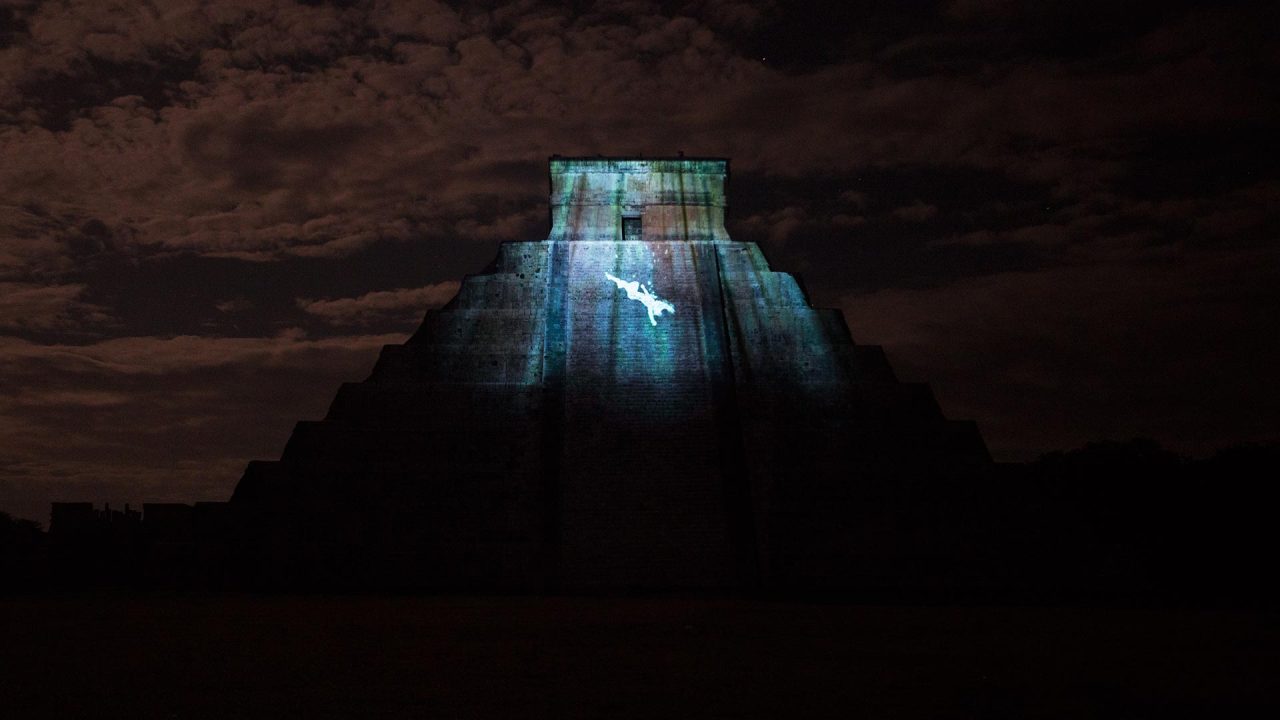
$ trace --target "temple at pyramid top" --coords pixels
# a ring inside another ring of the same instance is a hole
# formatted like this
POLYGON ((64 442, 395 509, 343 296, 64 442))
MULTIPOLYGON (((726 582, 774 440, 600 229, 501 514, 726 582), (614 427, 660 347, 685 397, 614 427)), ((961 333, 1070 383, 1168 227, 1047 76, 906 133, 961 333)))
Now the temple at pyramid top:
POLYGON ((548 240, 599 241, 730 241, 724 226, 726 202, 725 183, 730 161, 722 158, 618 158, 552 157, 550 163, 552 229, 548 240))

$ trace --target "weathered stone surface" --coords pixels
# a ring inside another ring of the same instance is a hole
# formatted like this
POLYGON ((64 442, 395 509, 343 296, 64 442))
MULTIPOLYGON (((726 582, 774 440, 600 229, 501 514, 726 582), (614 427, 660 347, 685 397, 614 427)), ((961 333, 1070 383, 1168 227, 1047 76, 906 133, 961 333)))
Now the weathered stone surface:
POLYGON ((232 501, 248 518, 264 564, 312 577, 445 588, 566 589, 780 587, 839 587, 890 583, 902 567, 942 563, 954 545, 966 483, 990 462, 974 426, 944 419, 926 386, 898 383, 879 348, 855 345, 838 311, 811 308, 793 276, 771 270, 757 245, 730 240, 723 226, 727 161, 712 159, 551 159, 551 233, 546 241, 506 243, 488 273, 467 277, 454 301, 428 314, 418 332, 402 346, 387 346, 367 381, 343 385, 323 421, 299 423, 279 462, 250 464, 232 501))

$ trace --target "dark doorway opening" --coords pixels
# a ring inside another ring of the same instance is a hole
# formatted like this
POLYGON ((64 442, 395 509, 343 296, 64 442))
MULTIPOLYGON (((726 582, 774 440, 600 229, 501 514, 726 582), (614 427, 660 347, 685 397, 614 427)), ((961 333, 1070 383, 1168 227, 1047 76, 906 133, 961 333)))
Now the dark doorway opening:
POLYGON ((638 241, 642 239, 641 220, 640 216, 622 217, 622 237, 623 241, 638 241))

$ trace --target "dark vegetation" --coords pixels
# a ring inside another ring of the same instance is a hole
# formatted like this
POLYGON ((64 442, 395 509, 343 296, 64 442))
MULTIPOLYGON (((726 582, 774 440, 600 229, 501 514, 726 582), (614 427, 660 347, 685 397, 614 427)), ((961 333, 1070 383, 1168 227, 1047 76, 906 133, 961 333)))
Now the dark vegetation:
POLYGON ((44 579, 47 562, 47 536, 36 521, 11 518, 7 513, 0 512, 0 588, 8 587, 18 589, 37 587, 44 579))
POLYGON ((1168 451, 1149 439, 1123 442, 1095 442, 1073 451, 1052 453, 1028 464, 1001 466, 991 488, 990 507, 997 514, 989 526, 995 554, 1006 588, 1034 588, 1045 598, 1146 598, 1173 604, 1274 604, 1277 598, 1265 569, 1280 546, 1280 532, 1273 519, 1280 500, 1280 447, 1248 445, 1225 449, 1206 459, 1190 460, 1168 451))
MULTIPOLYGON (((1203 459, 1187 459, 1146 440, 1093 443, 1072 451, 1050 453, 1031 463, 998 465, 987 484, 970 497, 976 503, 972 515, 974 542, 959 559, 952 586, 921 591, 906 578, 900 587, 851 588, 854 599, 881 601, 957 601, 1035 603, 1141 602, 1145 604, 1274 607, 1278 599, 1266 570, 1280 545, 1280 532, 1271 518, 1280 504, 1280 446, 1237 446, 1203 459)), ((0 514, 0 575, 6 592, 94 587, 175 587, 205 589, 244 588, 235 575, 236 555, 222 507, 218 523, 198 525, 195 530, 157 534, 138 521, 136 512, 109 512, 96 531, 72 533, 44 532, 36 523, 0 514)))

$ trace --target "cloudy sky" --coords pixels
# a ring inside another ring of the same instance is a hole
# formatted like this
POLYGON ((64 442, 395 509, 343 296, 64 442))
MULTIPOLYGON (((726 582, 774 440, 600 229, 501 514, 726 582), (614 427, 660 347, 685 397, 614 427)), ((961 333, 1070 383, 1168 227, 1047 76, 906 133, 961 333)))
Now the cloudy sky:
POLYGON ((295 420, 321 418, 339 382, 364 378, 382 344, 403 341, 427 308, 447 301, 464 273, 482 270, 502 240, 537 240, 547 233, 546 160, 550 154, 722 155, 732 159, 730 234, 761 243, 776 268, 801 273, 816 304, 843 308, 857 341, 884 345, 901 378, 931 382, 948 416, 976 419, 997 459, 1019 460, 1100 438, 1150 437, 1191 455, 1241 441, 1276 441, 1280 430, 1280 169, 1279 16, 1274 3, 1131 3, 1091 0, 812 3, 692 2, 507 3, 216 1, 0 0, 0 510, 44 521, 52 499, 133 501, 226 499, 248 459, 277 457, 295 420))

